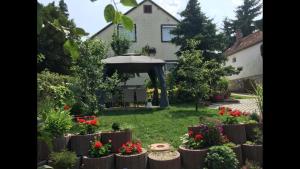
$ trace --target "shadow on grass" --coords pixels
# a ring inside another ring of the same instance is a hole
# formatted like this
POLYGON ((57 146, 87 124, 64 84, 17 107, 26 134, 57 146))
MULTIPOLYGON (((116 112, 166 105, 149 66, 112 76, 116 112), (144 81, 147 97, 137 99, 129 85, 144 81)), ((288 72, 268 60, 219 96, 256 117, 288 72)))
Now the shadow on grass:
POLYGON ((125 110, 104 110, 103 112, 99 113, 99 115, 108 116, 112 116, 125 115, 129 115, 146 114, 153 114, 153 112, 163 110, 162 108, 157 108, 153 109, 132 109, 128 110, 124 109, 125 110))

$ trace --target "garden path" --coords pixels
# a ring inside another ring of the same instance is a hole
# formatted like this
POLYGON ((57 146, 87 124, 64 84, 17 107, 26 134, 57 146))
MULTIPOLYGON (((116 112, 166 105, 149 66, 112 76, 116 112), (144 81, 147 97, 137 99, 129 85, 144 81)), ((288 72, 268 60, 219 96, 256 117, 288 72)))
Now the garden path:
POLYGON ((235 109, 237 109, 243 112, 246 111, 246 112, 255 113, 253 112, 259 113, 259 110, 257 105, 256 104, 255 99, 237 99, 241 102, 239 103, 230 103, 224 102, 214 103, 208 107, 211 108, 216 109, 220 106, 228 107, 234 110, 235 109))

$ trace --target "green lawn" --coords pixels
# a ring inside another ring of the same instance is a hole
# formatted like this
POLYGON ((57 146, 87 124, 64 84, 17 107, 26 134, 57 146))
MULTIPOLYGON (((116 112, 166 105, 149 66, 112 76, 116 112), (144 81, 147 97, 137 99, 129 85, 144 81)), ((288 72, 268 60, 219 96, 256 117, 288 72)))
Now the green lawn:
POLYGON ((166 142, 171 143, 176 149, 181 143, 180 137, 187 132, 187 127, 195 124, 199 124, 199 116, 205 116, 207 117, 222 118, 218 115, 217 110, 206 108, 200 108, 196 113, 194 107, 189 105, 178 105, 176 106, 172 106, 166 109, 141 110, 119 111, 106 111, 99 115, 100 123, 100 130, 111 130, 111 126, 113 122, 117 122, 121 124, 121 128, 131 128, 133 131, 133 138, 141 140, 144 147, 153 143, 166 142))
POLYGON ((256 97, 254 96, 248 96, 233 94, 231 94, 230 98, 237 99, 253 99, 256 97))

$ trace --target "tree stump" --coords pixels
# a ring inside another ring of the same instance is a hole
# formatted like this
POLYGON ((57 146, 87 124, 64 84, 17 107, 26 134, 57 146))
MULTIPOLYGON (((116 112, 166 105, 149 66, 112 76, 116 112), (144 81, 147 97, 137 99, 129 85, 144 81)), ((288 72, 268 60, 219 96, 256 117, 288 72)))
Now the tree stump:
POLYGON ((243 124, 225 124, 221 127, 223 127, 223 131, 226 136, 227 136, 229 140, 236 144, 242 144, 246 142, 246 136, 245 125, 243 124))
POLYGON ((240 167, 244 164, 242 156, 242 149, 241 145, 236 145, 235 147, 231 147, 231 148, 234 152, 236 155, 236 157, 239 162, 239 167, 240 167))
POLYGON ((114 154, 110 154, 110 155, 98 158, 90 158, 86 156, 85 155, 82 159, 82 169, 114 169, 114 154))
POLYGON ((255 145, 243 144, 242 146, 243 160, 245 164, 246 159, 251 160, 249 161, 254 161, 258 163, 262 166, 263 162, 263 146, 261 145, 255 145))
POLYGON ((255 124, 245 124, 245 126, 246 136, 247 140, 253 141, 255 134, 253 131, 253 129, 257 128, 257 127, 261 129, 262 131, 263 127, 263 124, 262 123, 259 123, 255 124))
POLYGON ((110 143, 112 144, 111 151, 112 153, 116 153, 120 152, 118 151, 121 146, 127 142, 132 140, 132 134, 131 130, 121 130, 119 131, 115 131, 101 132, 101 142, 105 144, 109 142, 109 140, 113 141, 110 143))
POLYGON ((115 154, 116 162, 116 169, 126 169, 124 168, 131 169, 146 169, 147 165, 147 153, 144 147, 142 153, 138 154, 130 155, 123 155, 119 153, 117 154, 115 154))
POLYGON ((181 165, 180 154, 178 151, 171 152, 173 151, 160 151, 156 152, 153 152, 149 153, 148 158, 149 165, 149 169, 181 169, 181 165))
POLYGON ((178 151, 180 152, 181 160, 183 168, 188 169, 202 169, 204 166, 205 159, 207 155, 208 151, 208 149, 200 149, 196 150, 188 149, 183 146, 179 146, 179 150, 178 151))
POLYGON ((78 157, 79 156, 87 156, 91 145, 91 141, 94 141, 95 139, 99 139, 100 135, 100 133, 95 133, 97 134, 80 135, 72 135, 70 139, 70 149, 76 153, 78 157))

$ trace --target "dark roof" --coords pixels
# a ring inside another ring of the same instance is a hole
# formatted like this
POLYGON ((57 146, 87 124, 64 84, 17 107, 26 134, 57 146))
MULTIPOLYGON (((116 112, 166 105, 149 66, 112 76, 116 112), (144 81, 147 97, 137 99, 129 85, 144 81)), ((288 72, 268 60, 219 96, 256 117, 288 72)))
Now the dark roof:
POLYGON ((228 56, 238 52, 242 50, 250 47, 260 42, 262 42, 263 38, 263 32, 261 31, 257 31, 245 37, 244 37, 238 41, 236 41, 234 45, 227 49, 224 53, 225 56, 228 56))
MULTIPOLYGON (((125 15, 129 14, 129 13, 144 3, 144 2, 149 1, 152 3, 168 15, 178 22, 180 22, 178 19, 165 10, 157 4, 151 0, 144 0, 141 2, 136 6, 130 9, 130 10, 123 14, 125 15)), ((89 38, 92 39, 106 29, 112 25, 114 24, 112 22, 106 26, 96 33, 89 38)))

